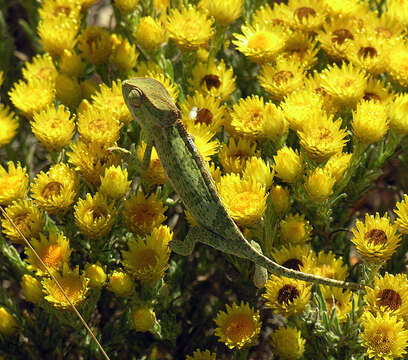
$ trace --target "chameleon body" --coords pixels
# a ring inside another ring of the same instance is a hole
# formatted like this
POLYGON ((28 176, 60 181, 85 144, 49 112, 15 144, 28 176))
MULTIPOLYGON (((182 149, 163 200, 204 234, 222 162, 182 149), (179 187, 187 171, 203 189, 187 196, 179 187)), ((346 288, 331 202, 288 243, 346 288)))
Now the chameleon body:
POLYGON ((359 289, 361 285, 326 278, 289 269, 274 262, 255 249, 243 235, 226 210, 218 194, 215 184, 205 163, 181 121, 180 113, 166 89, 158 80, 147 78, 136 78, 123 81, 122 88, 125 102, 133 116, 147 135, 151 137, 163 168, 170 182, 193 217, 202 227, 191 227, 184 241, 172 241, 171 245, 173 251, 182 255, 189 255, 193 250, 196 242, 204 243, 220 251, 242 258, 248 259, 272 273, 302 280, 340 287, 359 289))

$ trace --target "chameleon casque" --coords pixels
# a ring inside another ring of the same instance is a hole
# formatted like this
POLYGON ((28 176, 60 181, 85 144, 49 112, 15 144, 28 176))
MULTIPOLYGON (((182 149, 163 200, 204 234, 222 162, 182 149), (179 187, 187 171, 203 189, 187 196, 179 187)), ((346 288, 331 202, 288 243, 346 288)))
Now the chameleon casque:
POLYGON ((203 243, 225 253, 249 260, 275 274, 306 281, 346 288, 361 289, 363 285, 326 278, 289 269, 276 263, 255 249, 243 235, 228 213, 219 196, 214 182, 205 163, 181 121, 181 115, 172 98, 165 88, 159 81, 149 78, 135 78, 123 81, 122 88, 124 99, 130 111, 145 133, 151 138, 159 157, 163 168, 170 182, 193 217, 201 226, 191 228, 184 241, 175 240, 171 242, 171 247, 174 252, 185 256, 191 254, 197 241, 203 243))

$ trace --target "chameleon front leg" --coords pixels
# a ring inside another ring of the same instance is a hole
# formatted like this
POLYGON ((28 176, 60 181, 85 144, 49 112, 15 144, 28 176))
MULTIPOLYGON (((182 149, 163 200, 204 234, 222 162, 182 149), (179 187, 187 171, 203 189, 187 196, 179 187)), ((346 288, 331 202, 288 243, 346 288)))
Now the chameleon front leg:
POLYGON ((146 147, 141 165, 142 171, 145 171, 148 167, 150 163, 150 161, 153 145, 153 140, 149 137, 147 141, 146 147))
POLYGON ((172 251, 179 255, 186 256, 190 255, 193 251, 196 243, 200 242, 200 238, 201 234, 206 232, 209 233, 208 231, 203 228, 197 227, 196 226, 191 228, 190 229, 185 238, 184 241, 176 240, 172 240, 170 244, 172 251))

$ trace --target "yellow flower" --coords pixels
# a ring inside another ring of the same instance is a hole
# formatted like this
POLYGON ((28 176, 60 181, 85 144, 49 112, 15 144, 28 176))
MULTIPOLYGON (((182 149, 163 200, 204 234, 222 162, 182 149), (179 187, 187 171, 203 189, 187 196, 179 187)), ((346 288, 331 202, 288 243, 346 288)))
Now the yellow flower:
POLYGON ((114 5, 119 9, 120 13, 124 15, 129 14, 136 10, 136 8, 139 2, 139 0, 114 0, 114 5))
POLYGON ((59 163, 51 167, 47 173, 41 171, 36 177, 34 181, 31 185, 32 196, 36 203, 40 208, 45 210, 50 214, 57 214, 66 212, 72 205, 77 194, 78 184, 78 179, 76 173, 66 163, 59 163))
POLYGON ((396 204, 396 210, 394 210, 394 211, 397 216, 397 218, 395 222, 398 226, 401 233, 406 234, 408 234, 408 195, 404 194, 404 196, 403 200, 402 200, 396 204))
POLYGON ((98 264, 87 264, 85 267, 85 275, 89 280, 89 286, 92 288, 101 288, 105 285, 107 278, 107 276, 103 268, 103 267, 98 264))
POLYGON ((393 0, 388 3, 387 2, 387 7, 388 11, 387 12, 391 18, 394 22, 400 23, 405 26, 408 25, 408 7, 407 3, 399 1, 393 0))
POLYGON ((279 3, 275 2, 272 9, 268 3, 258 8, 252 16, 252 24, 264 24, 269 23, 276 26, 284 26, 285 28, 289 28, 289 24, 287 16, 287 5, 283 3, 279 3))
POLYGON ((74 119, 68 109, 62 105, 59 105, 56 109, 54 105, 49 105, 43 110, 34 114, 33 119, 30 123, 33 133, 43 146, 49 151, 61 151, 63 147, 69 144, 72 137, 73 137, 75 130, 75 126, 74 119))
POLYGON ((15 83, 13 88, 8 93, 11 101, 16 108, 21 111, 24 116, 30 120, 35 112, 39 112, 54 101, 55 95, 55 89, 53 84, 48 81, 43 81, 38 79, 34 79, 27 83, 21 80, 17 83, 15 83))
POLYGON ((153 229, 161 224, 166 220, 166 216, 164 214, 167 208, 154 192, 149 196, 146 197, 140 190, 137 194, 132 196, 124 202, 123 219, 128 229, 135 234, 143 235, 151 233, 153 229))
POLYGON ((269 189, 272 185, 274 174, 273 170, 269 163, 265 162, 262 158, 255 156, 248 158, 245 164, 245 168, 242 175, 243 179, 253 179, 259 184, 267 189, 269 189))
POLYGON ((290 25, 295 28, 299 30, 306 31, 314 31, 320 28, 323 24, 325 20, 327 14, 326 9, 324 2, 317 0, 290 0, 288 3, 287 12, 290 25))
POLYGON ((285 61, 291 64, 299 64, 302 69, 306 71, 314 67, 318 59, 317 54, 319 50, 318 44, 315 38, 307 33, 300 30, 293 33, 287 41, 284 51, 279 54, 277 58, 276 62, 285 61))
POLYGON ((96 27, 88 27, 83 30, 78 39, 79 43, 78 47, 81 52, 83 57, 90 63, 94 65, 99 65, 107 62, 112 52, 112 46, 113 48, 112 40, 108 31, 100 27, 94 26, 96 27))
POLYGON ((209 161, 213 155, 217 153, 219 147, 219 143, 217 139, 214 139, 215 133, 205 126, 196 126, 189 129, 188 132, 192 137, 195 145, 197 149, 205 161, 209 161))
MULTIPOLYGON (((156 149, 153 146, 150 158, 149 166, 142 172, 141 177, 144 180, 148 182, 150 186, 166 184, 167 179, 166 175, 161 165, 156 149)), ((137 154, 139 161, 142 161, 146 150, 146 144, 142 141, 139 145, 137 149, 137 154)))
POLYGON ((304 71, 297 60, 295 62, 282 59, 273 64, 275 65, 266 64, 262 66, 258 77, 260 84, 274 99, 281 100, 288 95, 302 87, 305 76, 304 71))
POLYGON ((277 140, 287 132, 288 128, 287 123, 281 111, 274 104, 269 102, 265 104, 264 99, 253 94, 252 96, 245 99, 241 98, 238 104, 234 104, 232 112, 230 113, 231 119, 230 125, 235 135, 248 137, 254 139, 265 138, 277 140))
POLYGON ((110 231, 115 221, 116 211, 115 207, 113 203, 109 203, 104 195, 97 192, 93 198, 88 192, 85 199, 79 199, 77 203, 74 207, 74 215, 76 224, 83 235, 89 238, 101 238, 107 235, 110 231))
POLYGON ((309 262, 315 260, 315 255, 309 246, 302 243, 290 243, 286 246, 285 246, 280 249, 275 249, 272 251, 272 255, 275 261, 279 264, 287 268, 292 269, 298 271, 302 271, 301 269, 309 262))
POLYGON ((227 68, 223 61, 217 64, 212 58, 209 62, 200 62, 193 68, 191 77, 188 81, 193 90, 198 90, 205 94, 210 94, 213 96, 218 97, 223 101, 228 100, 235 89, 235 78, 232 68, 227 68))
POLYGON ((247 160, 251 157, 257 155, 256 148, 256 142, 247 139, 241 138, 237 139, 231 138, 229 140, 229 144, 224 144, 221 148, 219 152, 219 160, 223 168, 225 173, 242 173, 245 168, 247 160))
POLYGON ((108 289, 116 295, 120 297, 128 297, 134 292, 135 288, 135 284, 131 276, 126 273, 122 271, 115 270, 109 275, 108 289))
POLYGON ((13 316, 9 313, 5 307, 1 306, 0 307, 0 333, 4 336, 10 336, 14 335, 17 331, 18 330, 18 326, 17 322, 13 316))
POLYGON ((381 140, 387 132, 389 127, 389 120, 387 106, 381 103, 372 101, 362 101, 357 104, 357 108, 353 113, 352 128, 353 126, 353 134, 359 141, 370 144, 381 140))
POLYGON ((310 89, 306 88, 302 89, 296 90, 287 95, 284 100, 280 104, 284 115, 289 124, 289 127, 295 131, 301 131, 304 124, 308 123, 309 119, 323 115, 324 100, 321 95, 318 94, 310 89))
MULTIPOLYGON (((386 63, 387 72, 393 80, 399 84, 404 87, 408 86, 408 68, 406 64, 408 63, 408 44, 404 41, 400 41, 393 45, 391 51, 387 52, 386 63)), ((408 7, 407 9, 407 16, 408 14, 408 7)), ((396 3, 398 1, 393 1, 396 3)), ((408 15, 407 18, 408 21, 408 15)))
POLYGON ((148 73, 164 73, 162 67, 153 61, 149 60, 151 61, 140 61, 136 66, 136 71, 132 72, 132 76, 139 77, 146 77, 148 73))
POLYGON ((186 7, 182 7, 181 12, 177 9, 173 8, 167 18, 167 22, 166 27, 170 37, 181 50, 196 50, 200 47, 206 46, 209 40, 214 35, 213 20, 209 19, 205 13, 201 12, 195 7, 190 5, 186 7))
POLYGON ((293 316, 302 314, 311 298, 311 285, 299 280, 271 275, 266 284, 266 293, 262 295, 266 300, 266 305, 274 310, 274 312, 286 316, 293 316))
POLYGON ((269 196, 271 200, 274 212, 280 215, 284 214, 285 213, 289 210, 290 206, 290 195, 288 189, 279 185, 274 185, 270 190, 269 196))
POLYGON ((404 93, 400 93, 394 98, 393 102, 390 107, 389 105, 388 112, 390 120, 390 127, 397 133, 403 135, 408 135, 408 94, 404 93))
POLYGON ((192 356, 187 355, 186 360, 216 360, 216 354, 214 353, 212 353, 208 350, 203 351, 199 350, 195 350, 192 356))
MULTIPOLYGON (((54 274, 64 291, 69 297, 73 305, 77 307, 83 304, 88 294, 89 289, 88 285, 89 279, 86 278, 84 273, 80 274, 78 266, 71 270, 66 262, 60 275, 58 272, 54 274)), ((57 309, 66 310, 72 307, 52 278, 45 278, 41 281, 44 288, 45 299, 57 309)))
POLYGON ((121 125, 116 117, 112 116, 112 112, 105 109, 98 109, 94 105, 78 115, 77 125, 79 134, 81 135, 86 142, 97 144, 105 148, 107 148, 115 143, 119 138, 121 125))
POLYGON ((67 153, 69 160, 84 177, 87 182, 97 187, 100 185, 100 180, 106 169, 113 165, 118 166, 121 158, 121 154, 114 153, 106 149, 104 145, 92 143, 87 143, 80 139, 75 143, 71 143, 71 151, 67 153))
POLYGON ((280 360, 296 360, 302 357, 305 349, 304 349, 306 341, 301 335, 301 333, 296 327, 284 326, 286 327, 281 327, 273 332, 270 337, 270 341, 273 348, 274 354, 278 355, 280 360))
POLYGON ((110 113, 110 117, 114 117, 118 120, 123 124, 128 124, 134 120, 126 105, 123 99, 120 80, 112 81, 112 86, 110 87, 105 84, 101 84, 98 92, 92 96, 93 106, 99 110, 103 111, 104 115, 110 113))
POLYGON ((324 3, 327 9, 328 13, 332 18, 330 19, 339 17, 342 18, 356 20, 356 17, 360 14, 365 14, 369 11, 367 3, 357 1, 353 0, 323 0, 324 3))
POLYGON ((305 182, 304 186, 307 193, 310 199, 315 202, 321 202, 328 199, 332 195, 333 191, 333 187, 337 181, 328 170, 321 168, 316 168, 316 169, 308 173, 307 177, 305 177, 305 182))
POLYGON ((304 170, 304 162, 302 157, 297 150, 285 146, 281 148, 273 158, 275 164, 274 168, 277 177, 288 183, 294 183, 302 177, 304 170))
POLYGON ((28 188, 29 180, 28 175, 26 169, 21 167, 20 163, 17 163, 17 167, 13 162, 9 161, 8 164, 8 171, 6 171, 4 167, 0 164, 0 205, 7 205, 12 203, 12 201, 22 199, 26 197, 28 192, 28 188))
POLYGON ((61 73, 73 77, 77 78, 83 76, 85 71, 85 64, 82 60, 80 56, 74 51, 64 50, 64 52, 60 59, 59 65, 61 73))
POLYGON ((136 66, 137 60, 139 54, 136 49, 136 45, 132 44, 126 39, 117 34, 113 34, 111 38, 113 43, 113 51, 109 59, 110 63, 114 65, 118 69, 124 72, 130 71, 132 69, 136 66))
POLYGON ((339 61, 345 57, 345 52, 350 45, 353 40, 359 36, 358 32, 352 20, 353 19, 341 17, 339 18, 335 18, 331 21, 323 25, 323 31, 319 31, 318 38, 321 44, 321 48, 328 54, 330 58, 334 60, 339 61))
MULTIPOLYGON (((47 237, 41 233, 39 239, 31 239, 31 244, 47 267, 52 271, 62 269, 63 264, 67 264, 70 258, 71 252, 69 239, 66 238, 63 233, 52 231, 47 237)), ((39 276, 48 274, 46 270, 38 259, 35 254, 30 248, 26 247, 24 252, 27 256, 26 262, 29 264, 29 268, 35 271, 39 276)))
POLYGON ((128 242, 129 251, 122 251, 123 265, 132 276, 143 283, 155 282, 163 278, 164 274, 168 267, 168 263, 170 255, 170 250, 169 243, 172 239, 173 235, 167 226, 160 226, 153 229, 150 235, 146 235, 144 239, 139 237, 134 241, 132 240, 128 242))
POLYGON ((252 26, 248 24, 241 26, 242 34, 234 33, 235 40, 232 41, 238 51, 244 54, 250 60, 259 63, 272 62, 285 46, 288 39, 288 33, 284 28, 271 25, 272 24, 256 24, 252 26))
POLYGON ((41 55, 38 55, 33 58, 31 62, 25 62, 22 72, 24 79, 29 82, 33 79, 37 79, 41 80, 45 82, 55 83, 58 73, 51 57, 49 54, 45 54, 41 55))
POLYGON ((240 226, 251 226, 256 224, 260 221, 266 210, 266 189, 261 185, 252 179, 241 179, 238 174, 229 174, 222 177, 217 185, 220 197, 232 219, 240 226))
POLYGON ((336 182, 338 182, 342 177, 344 173, 347 169, 351 159, 352 155, 353 154, 339 152, 338 153, 330 157, 329 159, 326 163, 323 170, 327 170, 334 177, 336 182))
POLYGON ((406 319, 408 318, 408 289, 407 284, 408 280, 406 274, 398 274, 394 275, 387 273, 384 276, 378 275, 374 278, 374 288, 368 287, 366 289, 365 301, 368 305, 370 311, 374 313, 377 312, 388 312, 392 315, 406 319))
POLYGON ((369 312, 364 312, 362 319, 362 323, 364 330, 360 335, 363 340, 362 345, 366 350, 368 357, 377 360, 392 360, 405 354, 408 343, 408 330, 405 329, 405 325, 403 320, 391 315, 387 313, 382 314, 378 313, 374 315, 369 312))
POLYGON ((170 7, 170 0, 153 0, 153 7, 160 15, 165 17, 166 16, 166 12, 170 7))
POLYGON ((347 59, 359 68, 363 69, 372 74, 377 75, 385 71, 386 65, 385 59, 389 54, 385 55, 384 42, 379 39, 373 38, 371 34, 360 33, 347 48, 345 52, 347 59))
POLYGON ((340 280, 345 280, 349 273, 347 266, 343 262, 343 261, 340 257, 336 257, 330 250, 328 253, 321 251, 317 254, 317 257, 314 262, 307 262, 303 268, 302 272, 314 274, 324 277, 340 280))
POLYGON ((188 131, 197 125, 205 126, 215 132, 219 132, 224 122, 225 111, 225 107, 221 104, 221 100, 209 94, 205 94, 195 91, 194 95, 188 95, 185 100, 180 106, 181 110, 183 123, 185 124, 188 131))
POLYGON ((356 221, 356 228, 352 228, 353 236, 351 240, 359 253, 367 263, 381 263, 391 258, 392 255, 400 244, 401 236, 397 234, 398 224, 391 224, 389 219, 386 213, 382 218, 377 212, 375 216, 366 214, 365 219, 365 223, 359 220, 356 221))
POLYGON ((136 306, 132 310, 131 317, 132 325, 136 331, 141 332, 146 332, 152 330, 156 322, 156 316, 153 310, 148 307, 136 306))
POLYGON ((62 103, 72 108, 76 108, 79 104, 82 98, 82 90, 79 83, 77 79, 72 77, 65 74, 59 74, 56 80, 55 86, 57 99, 62 103))
POLYGON ((120 199, 130 190, 131 180, 128 181, 128 174, 127 169, 122 170, 120 166, 113 166, 106 168, 103 176, 101 176, 101 184, 98 190, 102 193, 110 198, 115 199, 120 199))
POLYGON ((72 19, 78 19, 79 21, 81 7, 80 5, 80 1, 76 0, 45 0, 41 2, 41 6, 38 11, 41 19, 43 20, 48 19, 55 19, 53 18, 62 19, 68 17, 72 19))
POLYGON ((15 224, 22 234, 27 238, 36 237, 42 230, 44 226, 43 212, 39 208, 35 206, 33 200, 16 200, 4 210, 11 219, 14 224, 14 226, 7 218, 1 218, 2 232, 6 237, 16 243, 25 245, 25 243, 19 232, 14 227, 15 224))
POLYGON ((14 112, 11 111, 9 107, 5 106, 4 104, 0 104, 0 147, 9 144, 13 139, 17 132, 18 126, 19 125, 18 120, 15 116, 14 112))
POLYGON ((217 326, 215 330, 215 335, 219 337, 219 341, 222 342, 231 349, 235 348, 240 349, 254 345, 258 339, 261 328, 261 322, 259 312, 251 308, 248 303, 241 302, 240 306, 234 303, 233 302, 232 306, 226 305, 226 311, 219 311, 215 320, 217 326))
POLYGON ((208 11, 209 15, 213 17, 218 24, 222 26, 228 26, 236 20, 242 15, 243 5, 243 0, 231 0, 227 1, 207 0, 201 0, 198 6, 204 10, 208 11))
POLYGON ((323 71, 320 80, 322 88, 331 96, 338 106, 342 106, 348 108, 352 107, 363 97, 365 89, 367 85, 367 77, 363 70, 357 68, 351 64, 342 63, 341 67, 336 66, 338 65, 329 66, 323 71))
POLYGON ((150 16, 141 17, 138 25, 134 34, 135 42, 139 45, 144 49, 148 51, 153 51, 157 49, 164 43, 167 41, 167 35, 166 30, 163 25, 161 21, 150 16))
POLYGON ((341 129, 342 121, 341 117, 333 121, 333 115, 327 116, 325 112, 322 111, 314 117, 309 119, 302 127, 298 134, 300 145, 305 151, 309 157, 320 162, 326 160, 333 155, 342 151, 343 147, 347 142, 345 138, 347 135, 347 129, 341 129))
POLYGON ((38 35, 44 50, 54 57, 61 57, 64 53, 65 50, 72 51, 77 42, 77 33, 78 35, 80 21, 76 19, 64 16, 59 16, 57 17, 51 17, 40 21, 37 28, 38 35))
POLYGON ((25 299, 30 302, 37 305, 43 300, 43 296, 42 287, 41 283, 34 277, 30 275, 26 274, 22 277, 21 281, 21 285, 24 295, 25 299))
POLYGON ((308 221, 303 214, 294 214, 296 215, 288 214, 280 223, 280 234, 281 240, 290 244, 304 244, 309 241, 311 237, 312 227, 308 221))
POLYGON ((345 290, 344 292, 342 288, 337 288, 325 286, 321 286, 322 293, 325 300, 329 315, 331 316, 334 309, 336 310, 336 314, 339 321, 341 324, 347 320, 348 314, 350 314, 352 310, 352 299, 353 293, 349 290, 345 290))

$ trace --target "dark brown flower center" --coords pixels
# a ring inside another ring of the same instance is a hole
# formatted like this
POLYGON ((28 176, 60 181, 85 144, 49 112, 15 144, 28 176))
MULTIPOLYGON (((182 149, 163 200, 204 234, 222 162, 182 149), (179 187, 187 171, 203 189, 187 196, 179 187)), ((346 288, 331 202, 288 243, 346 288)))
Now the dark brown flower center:
POLYGON ((209 90, 214 87, 217 89, 221 86, 221 82, 219 77, 217 75, 213 74, 209 74, 205 76, 202 79, 200 84, 202 85, 204 83, 206 84, 207 90, 209 90))
POLYGON ((299 271, 301 266, 303 266, 303 264, 299 259, 293 258, 291 259, 289 259, 282 264, 282 266, 298 271, 299 271))
POLYGON ((373 229, 366 233, 365 234, 365 238, 369 243, 373 243, 376 245, 384 244, 387 242, 387 238, 386 234, 383 230, 377 229, 373 229))
POLYGON ((299 296, 299 292, 297 288, 295 286, 291 285, 285 285, 279 290, 277 299, 280 304, 284 303, 288 304, 298 297, 299 296))
POLYGON ((196 118, 195 120, 195 124, 201 124, 210 125, 212 121, 213 117, 213 115, 210 110, 209 110, 205 108, 200 108, 197 112, 196 118))
POLYGON ((333 30, 332 42, 340 45, 344 43, 347 39, 353 40, 354 38, 352 34, 349 30, 345 29, 338 29, 334 31, 333 30))
POLYGON ((368 57, 373 58, 377 56, 377 51, 375 48, 371 47, 361 47, 358 52, 358 56, 361 58, 366 58, 368 57))
POLYGON ((377 305, 379 306, 383 306, 387 307, 391 310, 396 310, 401 306, 402 302, 402 300, 399 294, 395 291, 391 289, 385 289, 381 291, 380 291, 377 296, 377 305))
POLYGON ((304 17, 306 19, 309 17, 314 17, 316 16, 316 12, 314 9, 307 7, 301 7, 295 10, 295 16, 301 21, 302 21, 304 17))
POLYGON ((377 95, 377 94, 369 92, 366 92, 364 96, 363 95, 363 99, 368 101, 370 100, 379 101, 381 100, 380 96, 377 95))
POLYGON ((105 208, 98 206, 94 206, 96 207, 93 207, 89 210, 92 214, 92 216, 94 220, 95 221, 101 218, 103 218, 107 216, 107 213, 105 208))
POLYGON ((293 73, 289 71, 280 71, 273 75, 273 82, 274 82, 278 85, 285 83, 289 80, 289 79, 294 77, 293 73))
POLYGON ((64 186, 60 183, 55 181, 47 184, 44 188, 42 192, 42 195, 47 199, 53 196, 58 195, 60 194, 63 187, 64 186))

